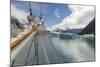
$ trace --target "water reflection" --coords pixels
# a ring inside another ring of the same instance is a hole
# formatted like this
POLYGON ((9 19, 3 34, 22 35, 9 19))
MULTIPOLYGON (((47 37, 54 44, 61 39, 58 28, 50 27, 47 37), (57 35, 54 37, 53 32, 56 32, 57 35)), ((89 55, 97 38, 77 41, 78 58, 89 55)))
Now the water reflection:
POLYGON ((85 36, 81 36, 70 34, 71 35, 66 34, 66 37, 64 33, 64 35, 60 34, 62 35, 59 34, 59 36, 56 36, 58 35, 54 36, 55 34, 54 33, 52 37, 51 35, 51 37, 55 47, 56 47, 56 49, 60 57, 62 58, 63 62, 67 62, 67 63, 71 62, 75 62, 88 61, 94 61, 95 59, 95 40, 94 36, 89 36, 91 35, 87 36, 89 35, 85 36))

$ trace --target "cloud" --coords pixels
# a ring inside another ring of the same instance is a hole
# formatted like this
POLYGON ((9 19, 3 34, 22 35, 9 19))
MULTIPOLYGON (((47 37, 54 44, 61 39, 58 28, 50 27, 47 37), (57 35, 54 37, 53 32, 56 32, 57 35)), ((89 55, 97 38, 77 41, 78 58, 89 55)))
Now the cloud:
POLYGON ((24 24, 27 23, 28 23, 27 16, 30 14, 28 13, 23 10, 18 9, 15 5, 11 4, 11 16, 13 16, 17 18, 20 22, 24 24))
POLYGON ((60 17, 58 9, 55 9, 54 14, 57 18, 61 18, 60 17))
POLYGON ((94 18, 95 14, 94 10, 95 12, 94 8, 95 10, 94 6, 89 6, 75 5, 68 5, 68 6, 72 13, 68 16, 65 17, 62 21, 62 22, 51 27, 52 30, 58 28, 67 28, 65 27, 73 28, 77 28, 84 27, 94 18))

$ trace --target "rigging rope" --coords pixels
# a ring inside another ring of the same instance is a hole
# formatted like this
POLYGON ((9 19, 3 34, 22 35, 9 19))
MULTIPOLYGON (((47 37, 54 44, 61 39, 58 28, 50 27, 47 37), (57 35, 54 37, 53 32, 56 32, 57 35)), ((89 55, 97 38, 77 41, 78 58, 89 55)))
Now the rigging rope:
POLYGON ((31 2, 29 2, 29 6, 30 16, 32 16, 32 11, 31 6, 31 2))

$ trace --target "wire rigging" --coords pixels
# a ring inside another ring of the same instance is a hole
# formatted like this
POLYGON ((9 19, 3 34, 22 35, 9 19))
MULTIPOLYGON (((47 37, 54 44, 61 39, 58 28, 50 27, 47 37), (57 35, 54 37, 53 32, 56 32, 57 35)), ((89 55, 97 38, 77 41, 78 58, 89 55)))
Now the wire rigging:
POLYGON ((30 16, 32 16, 32 11, 31 6, 31 2, 29 2, 29 6, 30 16))

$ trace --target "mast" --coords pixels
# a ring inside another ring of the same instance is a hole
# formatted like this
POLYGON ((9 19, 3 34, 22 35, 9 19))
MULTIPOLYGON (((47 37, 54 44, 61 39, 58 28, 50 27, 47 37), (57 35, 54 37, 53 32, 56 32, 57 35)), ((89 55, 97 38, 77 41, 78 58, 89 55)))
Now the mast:
POLYGON ((31 2, 29 2, 29 6, 30 16, 32 16, 32 11, 31 6, 31 2))
POLYGON ((42 31, 45 31, 46 28, 45 28, 43 15, 42 6, 39 2, 40 12, 40 23, 42 31))
POLYGON ((31 8, 32 3, 30 1, 29 4, 29 9, 30 13, 28 17, 27 16, 29 23, 32 27, 36 25, 36 16, 33 16, 32 13, 32 6, 31 8))
POLYGON ((43 16, 42 8, 39 2, 40 10, 40 16, 43 16))
POLYGON ((41 4, 39 2, 40 14, 39 18, 40 16, 40 24, 44 25, 43 14, 41 4))

